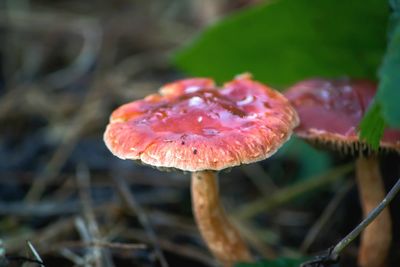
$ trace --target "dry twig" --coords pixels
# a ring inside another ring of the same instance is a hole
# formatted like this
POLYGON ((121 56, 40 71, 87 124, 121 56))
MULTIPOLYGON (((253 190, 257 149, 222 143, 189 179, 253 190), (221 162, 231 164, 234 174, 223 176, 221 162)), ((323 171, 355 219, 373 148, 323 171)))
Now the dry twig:
POLYGON ((139 221, 145 230, 148 237, 153 247, 157 257, 162 267, 168 267, 168 264, 159 246, 158 239, 153 229, 147 216, 144 211, 140 205, 136 200, 129 190, 129 186, 122 177, 114 175, 112 176, 118 191, 121 197, 124 201, 127 206, 133 213, 137 215, 139 221))

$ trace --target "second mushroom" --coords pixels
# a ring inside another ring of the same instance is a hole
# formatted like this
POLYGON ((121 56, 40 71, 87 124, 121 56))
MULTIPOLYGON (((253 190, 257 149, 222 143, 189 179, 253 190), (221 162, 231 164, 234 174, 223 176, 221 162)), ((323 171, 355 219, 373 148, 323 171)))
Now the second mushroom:
MULTIPOLYGON (((310 79, 298 83, 287 90, 285 94, 298 112, 301 122, 299 126, 295 131, 297 135, 316 145, 327 147, 348 154, 353 154, 357 155, 356 164, 356 176, 362 208, 365 216, 385 198, 385 188, 380 173, 378 155, 379 151, 372 151, 364 141, 359 139, 357 128, 373 99, 377 86, 373 81, 341 79, 336 80, 320 79, 310 79)), ((362 234, 358 258, 358 262, 361 267, 384 267, 389 250, 392 237, 392 225, 389 210, 385 209, 365 230, 362 234)), ((380 150, 400 151, 400 131, 392 129, 387 129, 380 143, 380 150)))
POLYGON ((239 165, 252 163, 270 157, 291 136, 292 130, 298 123, 298 116, 285 97, 276 91, 251 79, 250 75, 241 75, 218 90, 212 80, 203 78, 187 79, 168 84, 160 89, 158 94, 149 95, 144 99, 125 104, 113 112, 104 135, 105 143, 112 153, 122 159, 138 160, 143 163, 164 169, 176 169, 192 172, 192 200, 193 210, 198 227, 209 249, 218 260, 226 266, 232 266, 234 262, 251 260, 250 252, 236 229, 229 221, 220 203, 217 182, 217 171, 239 165))

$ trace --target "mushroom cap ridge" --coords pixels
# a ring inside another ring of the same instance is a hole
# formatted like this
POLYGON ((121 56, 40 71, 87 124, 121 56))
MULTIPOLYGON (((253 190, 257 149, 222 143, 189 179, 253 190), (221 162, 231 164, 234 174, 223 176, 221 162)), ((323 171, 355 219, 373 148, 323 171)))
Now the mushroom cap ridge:
MULTIPOLYGON (((368 144, 359 139, 358 130, 358 126, 372 101, 376 93, 377 87, 376 83, 368 80, 332 79, 310 79, 297 83, 288 89, 285 94, 296 110, 300 118, 300 125, 295 129, 295 133, 299 136, 315 144, 324 146, 328 145, 334 149, 346 152, 353 152, 361 150, 370 150, 368 144)), ((380 143, 380 148, 386 150, 391 150, 400 151, 400 131, 395 129, 386 129, 380 143)))
POLYGON ((262 84, 252 80, 249 75, 242 75, 226 84, 220 89, 216 88, 213 80, 204 78, 185 79, 165 85, 159 90, 159 94, 148 95, 145 99, 128 103, 116 109, 112 114, 104 135, 105 144, 113 154, 122 159, 138 160, 145 164, 161 168, 173 168, 185 171, 219 170, 247 163, 251 163, 270 157, 291 136, 293 128, 298 124, 297 114, 285 97, 276 91, 262 84))

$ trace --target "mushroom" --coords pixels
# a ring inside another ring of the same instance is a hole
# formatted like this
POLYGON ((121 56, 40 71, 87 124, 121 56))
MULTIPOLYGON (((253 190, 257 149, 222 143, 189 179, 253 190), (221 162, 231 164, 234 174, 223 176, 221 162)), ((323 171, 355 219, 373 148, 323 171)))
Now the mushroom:
POLYGON ((176 169, 192 172, 191 185, 193 211, 202 236, 213 255, 226 266, 231 266, 234 262, 251 260, 250 253, 235 227, 229 222, 220 203, 217 182, 217 171, 239 165, 252 163, 270 157, 291 136, 292 130, 298 123, 297 114, 284 96, 262 84, 252 80, 249 74, 245 74, 224 85, 222 89, 216 88, 213 80, 204 78, 185 79, 165 85, 160 89, 158 94, 152 94, 143 99, 126 104, 115 110, 112 114, 104 135, 105 142, 110 151, 119 158, 135 160, 162 169, 176 169))
MULTIPOLYGON (((285 94, 299 114, 301 124, 294 130, 297 135, 313 144, 325 146, 346 153, 357 154, 356 165, 356 176, 364 217, 385 197, 385 190, 383 181, 380 175, 378 153, 371 150, 367 144, 359 138, 357 127, 373 99, 377 87, 375 83, 367 80, 353 80, 343 79, 339 80, 311 79, 296 84, 287 90, 285 94)), ((374 222, 367 227, 362 235, 358 259, 359 265, 363 267, 377 267, 384 266, 390 246, 392 236, 391 221, 389 210, 385 209, 374 222)), ((380 150, 387 150, 400 151, 400 130, 387 129, 380 143, 380 150)))

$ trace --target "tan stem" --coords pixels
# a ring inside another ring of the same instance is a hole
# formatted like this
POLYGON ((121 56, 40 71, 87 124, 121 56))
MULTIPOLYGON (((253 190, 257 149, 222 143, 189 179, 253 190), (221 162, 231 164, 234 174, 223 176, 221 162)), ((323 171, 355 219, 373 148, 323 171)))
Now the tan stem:
POLYGON ((192 172, 192 200, 193 210, 197 224, 204 240, 212 253, 224 266, 231 266, 236 262, 244 262, 252 260, 250 254, 244 242, 235 228, 229 221, 226 216, 224 210, 220 204, 216 173, 211 171, 192 172))
MULTIPOLYGON (((358 263, 361 267, 381 267, 385 266, 385 262, 389 251, 392 237, 392 228, 389 210, 387 208, 362 232, 361 241, 359 252, 358 263)), ((356 173, 360 199, 362 206, 364 217, 384 199, 385 195, 385 188, 380 174, 379 163, 377 156, 372 156, 366 157, 360 156, 356 162, 356 173)))

